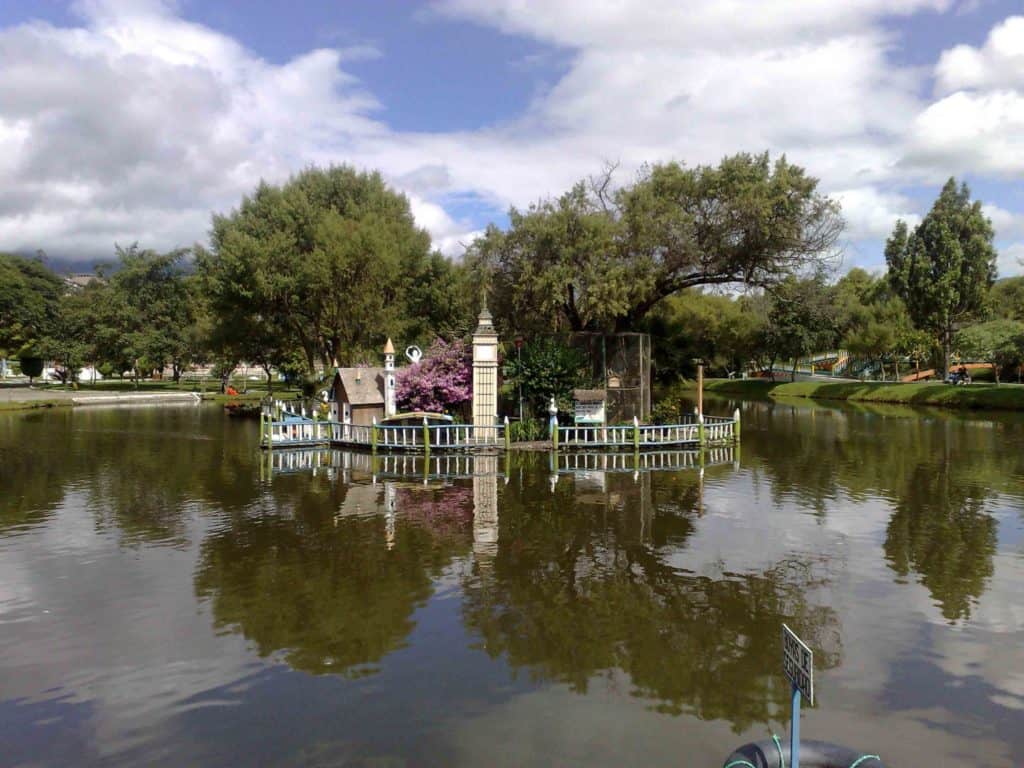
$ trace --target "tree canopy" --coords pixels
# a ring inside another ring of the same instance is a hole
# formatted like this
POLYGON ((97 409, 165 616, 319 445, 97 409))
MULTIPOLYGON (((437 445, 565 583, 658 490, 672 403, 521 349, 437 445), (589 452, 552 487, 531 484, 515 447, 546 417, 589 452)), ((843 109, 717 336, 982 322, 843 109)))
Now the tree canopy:
POLYGON ((238 334, 221 326, 237 324, 280 336, 285 347, 301 350, 308 372, 312 372, 317 361, 349 363, 380 347, 387 337, 421 342, 440 329, 468 327, 464 298, 452 265, 439 254, 431 252, 429 234, 416 225, 407 199, 387 187, 379 173, 359 172, 345 165, 324 169, 308 168, 280 187, 263 183, 229 215, 214 215, 210 250, 198 249, 198 264, 209 298, 215 332, 226 343, 238 339, 238 334))
POLYGON ((622 330, 633 326, 664 298, 690 287, 739 283, 756 286, 771 285, 828 257, 843 227, 837 203, 817 192, 818 181, 782 157, 773 162, 766 153, 759 155, 740 154, 725 158, 719 165, 688 168, 676 162, 648 166, 634 182, 613 190, 611 174, 576 186, 556 200, 543 200, 522 211, 512 208, 507 232, 492 226, 472 246, 466 260, 491 281, 490 300, 505 331, 622 330))
POLYGON ((0 254, 0 353, 11 356, 30 353, 53 331, 64 287, 61 279, 40 260, 5 254, 0 254))
POLYGON ((950 177, 924 220, 911 232, 904 221, 898 221, 885 247, 885 255, 892 287, 904 301, 915 324, 922 329, 928 330, 942 346, 944 373, 948 373, 949 357, 953 334, 959 324, 977 315, 985 306, 988 293, 996 278, 996 253, 993 243, 994 233, 991 223, 983 213, 980 201, 971 201, 969 188, 950 177))

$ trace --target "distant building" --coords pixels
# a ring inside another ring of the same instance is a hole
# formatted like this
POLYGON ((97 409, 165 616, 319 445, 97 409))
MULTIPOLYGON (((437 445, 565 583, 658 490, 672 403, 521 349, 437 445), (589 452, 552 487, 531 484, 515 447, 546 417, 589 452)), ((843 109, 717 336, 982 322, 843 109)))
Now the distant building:
POLYGON ((97 275, 86 273, 64 275, 63 279, 65 286, 68 290, 77 292, 83 289, 94 281, 102 281, 97 275))

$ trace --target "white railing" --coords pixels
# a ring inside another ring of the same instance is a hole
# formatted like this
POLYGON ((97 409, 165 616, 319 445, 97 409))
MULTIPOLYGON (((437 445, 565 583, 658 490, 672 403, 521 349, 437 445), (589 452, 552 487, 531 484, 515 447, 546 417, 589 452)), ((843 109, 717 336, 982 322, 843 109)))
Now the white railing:
POLYGON ((639 424, 610 426, 558 426, 557 446, 567 448, 579 447, 596 448, 600 447, 621 448, 653 448, 680 445, 721 444, 735 441, 737 437, 736 427, 738 415, 731 417, 703 416, 703 427, 696 419, 679 424, 665 425, 643 425, 639 424))
POLYGON ((329 421, 302 420, 294 418, 274 422, 265 413, 261 433, 261 445, 268 447, 328 444, 348 445, 379 449, 386 451, 456 450, 482 446, 499 445, 505 438, 505 425, 485 427, 464 424, 406 425, 360 425, 329 421))
POLYGON ((736 452, 735 446, 730 445, 710 448, 705 451, 691 449, 657 450, 633 453, 613 452, 559 453, 557 467, 559 472, 569 473, 584 472, 632 472, 638 470, 677 470, 734 463, 736 452))

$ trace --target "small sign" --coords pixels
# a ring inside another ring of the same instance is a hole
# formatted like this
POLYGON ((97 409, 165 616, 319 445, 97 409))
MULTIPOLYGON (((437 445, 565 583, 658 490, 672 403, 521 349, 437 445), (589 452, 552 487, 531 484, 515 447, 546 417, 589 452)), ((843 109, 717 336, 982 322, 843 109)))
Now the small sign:
POLYGON ((783 623, 783 649, 784 653, 783 665, 784 673, 796 688, 797 687, 810 704, 813 705, 813 652, 790 628, 783 623))
POLYGON ((575 424, 580 425, 603 425, 605 421, 605 404, 602 402, 575 402, 574 407, 575 424))

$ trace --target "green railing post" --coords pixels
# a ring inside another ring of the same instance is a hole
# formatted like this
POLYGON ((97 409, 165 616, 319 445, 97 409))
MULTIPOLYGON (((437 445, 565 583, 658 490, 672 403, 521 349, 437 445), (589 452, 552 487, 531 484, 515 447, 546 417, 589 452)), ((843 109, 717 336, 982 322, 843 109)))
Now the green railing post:
POLYGON ((553 450, 558 451, 559 433, 559 429, 557 417, 556 415, 552 415, 550 419, 550 429, 553 450))
POLYGON ((378 439, 376 418, 374 416, 371 428, 371 452, 376 455, 377 449, 377 445, 378 439))
POLYGON ((423 439, 425 456, 429 457, 430 449, 430 439, 428 423, 426 416, 423 419, 423 439))
POLYGON ((504 418, 504 439, 505 447, 506 451, 509 451, 511 446, 509 423, 509 419, 507 415, 504 418))
POLYGON ((640 430, 638 417, 634 415, 633 438, 634 448, 637 453, 639 451, 640 443, 640 430))
POLYGON ((734 412, 734 442, 740 442, 741 436, 741 418, 740 409, 736 408, 734 412))

